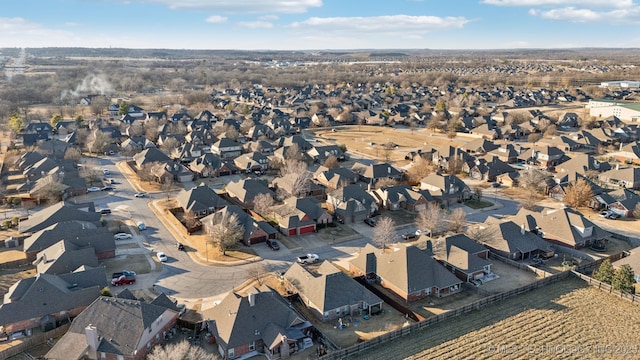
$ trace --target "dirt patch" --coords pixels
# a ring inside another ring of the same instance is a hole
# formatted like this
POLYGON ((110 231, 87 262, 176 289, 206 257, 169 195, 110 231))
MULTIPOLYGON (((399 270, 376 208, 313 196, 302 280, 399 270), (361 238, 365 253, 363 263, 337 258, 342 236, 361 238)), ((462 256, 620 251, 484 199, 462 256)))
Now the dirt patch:
POLYGON ((493 273, 501 277, 484 283, 479 287, 483 290, 493 293, 501 293, 525 286, 541 279, 537 275, 531 272, 519 269, 499 261, 493 260, 491 268, 493 273))
POLYGON ((640 340, 637 336, 639 330, 640 314, 637 306, 588 286, 581 280, 570 278, 524 294, 448 320, 349 358, 354 359, 398 359, 402 358, 421 359, 480 359, 565 358, 628 358, 640 349, 640 340), (607 352, 606 347, 626 349, 624 353, 607 352), (568 349, 579 349, 579 353, 567 352, 568 349))
POLYGON ((37 271, 33 268, 17 268, 19 269, 14 269, 0 270, 0 299, 2 299, 7 292, 9 288, 15 284, 19 280, 35 276, 37 271))
POLYGON ((23 251, 14 249, 9 249, 3 248, 0 252, 0 263, 14 262, 15 261, 26 259, 26 255, 23 251))

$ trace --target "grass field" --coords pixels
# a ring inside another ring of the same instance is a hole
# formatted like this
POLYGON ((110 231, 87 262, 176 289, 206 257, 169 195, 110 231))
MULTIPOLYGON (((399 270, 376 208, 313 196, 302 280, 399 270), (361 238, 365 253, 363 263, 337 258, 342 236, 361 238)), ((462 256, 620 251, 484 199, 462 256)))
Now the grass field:
POLYGON ((640 307, 590 287, 580 280, 569 278, 533 291, 440 323, 424 330, 384 344, 350 359, 526 359, 587 359, 591 358, 608 359, 624 359, 637 358, 640 353, 640 307))

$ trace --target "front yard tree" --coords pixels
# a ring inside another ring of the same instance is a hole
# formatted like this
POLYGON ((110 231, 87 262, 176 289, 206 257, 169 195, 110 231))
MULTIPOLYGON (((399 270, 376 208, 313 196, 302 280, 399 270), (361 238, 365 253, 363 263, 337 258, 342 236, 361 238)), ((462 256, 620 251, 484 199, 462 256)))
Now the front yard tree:
POLYGON ((128 113, 130 109, 130 105, 129 103, 125 101, 121 101, 119 105, 119 108, 118 115, 124 115, 128 113))
POLYGON ((226 251, 234 248, 244 235, 244 227, 240 222, 237 214, 226 212, 213 219, 209 231, 210 243, 215 246, 221 251, 223 255, 226 255, 226 251))
POLYGON ((425 210, 419 212, 418 216, 416 220, 416 224, 419 229, 423 231, 428 231, 430 237, 439 230, 442 223, 443 217, 443 211, 441 207, 436 203, 432 202, 427 205, 425 210))
POLYGON ((87 182, 91 184, 91 183, 99 181, 103 177, 103 173, 99 168, 100 165, 97 160, 93 159, 85 159, 80 168, 79 172, 80 176, 84 178, 87 182))
POLYGON ((77 163, 81 161, 82 155, 81 151, 77 148, 73 147, 71 147, 66 150, 64 155, 64 159, 69 159, 73 160, 77 163))
POLYGON ((50 122, 51 126, 55 128, 57 124, 63 121, 63 117, 59 114, 58 114, 51 117, 50 122))
POLYGON ((303 155, 298 145, 299 144, 293 143, 292 145, 287 148, 285 152, 284 157, 287 162, 291 161, 295 161, 298 162, 303 160, 303 155))
POLYGON ((88 149, 91 153, 102 153, 110 143, 111 139, 110 135, 100 130, 95 130, 89 137, 87 145, 88 149))
POLYGON ((160 146, 163 151, 170 156, 171 155, 173 151, 177 149, 179 145, 179 141, 174 137, 167 137, 163 142, 161 146, 160 146))
POLYGON ((23 128, 24 124, 23 118, 16 112, 9 118, 8 123, 9 126, 16 134, 19 133, 22 128, 23 128))
POLYGON ((617 290, 626 293, 635 294, 635 287, 634 272, 630 265, 624 264, 617 271, 616 270, 611 283, 614 290, 617 290))
POLYGON ((466 225, 466 214, 462 208, 457 208, 451 212, 449 216, 447 224, 448 230, 457 233, 462 231, 466 225))
POLYGON ((396 225, 394 220, 389 217, 381 217, 378 221, 372 233, 372 241, 384 249, 385 249, 387 245, 397 242, 398 235, 397 234, 395 228, 396 225))
POLYGON ((384 188, 399 185, 399 183, 397 180, 387 177, 385 178, 380 179, 376 182, 375 187, 377 189, 384 188))
POLYGON ((594 272, 593 277, 597 280, 611 285, 614 277, 614 270, 610 260, 606 259, 600 265, 596 271, 594 272))
POLYGON ((406 174, 409 180, 413 183, 419 183, 421 179, 425 178, 432 173, 435 169, 433 163, 427 160, 420 155, 417 155, 414 159, 410 167, 407 169, 406 174))
POLYGON ((184 213, 183 219, 188 232, 192 229, 197 226, 199 221, 197 216, 194 211, 188 210, 184 213))
POLYGON ((563 200, 567 205, 573 208, 585 207, 589 205, 590 202, 594 195, 588 183, 583 179, 579 179, 567 189, 565 196, 563 200))
POLYGON ((282 176, 286 178, 288 182, 290 182, 291 195, 296 197, 305 195, 309 190, 310 183, 312 176, 305 163, 300 161, 291 161, 287 160, 280 171, 282 176))
POLYGON ((329 156, 325 161, 323 164, 323 166, 329 169, 333 169, 339 167, 339 163, 337 157, 333 156, 329 156))
POLYGON ((254 199, 254 211, 263 216, 267 216, 272 210, 274 204, 274 200, 272 196, 266 193, 261 193, 256 195, 254 199))
POLYGON ((539 193, 543 192, 545 188, 546 182, 546 175, 542 171, 535 169, 529 169, 520 172, 519 183, 520 187, 539 193))

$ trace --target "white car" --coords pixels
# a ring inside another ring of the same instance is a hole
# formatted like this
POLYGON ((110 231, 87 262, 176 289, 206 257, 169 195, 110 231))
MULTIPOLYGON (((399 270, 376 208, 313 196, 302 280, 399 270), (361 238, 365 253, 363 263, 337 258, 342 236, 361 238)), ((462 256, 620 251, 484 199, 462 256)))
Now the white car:
POLYGON ((158 252, 156 256, 160 262, 166 262, 168 260, 167 255, 163 252, 158 252))
POLYGON ((135 192, 134 197, 138 198, 142 198, 146 197, 146 194, 144 193, 136 193, 135 192))
POLYGON ((87 187, 87 192, 97 192, 101 191, 101 188, 97 187, 89 187, 88 189, 87 187))
POLYGON ((131 239, 132 237, 132 235, 127 233, 118 233, 114 235, 114 239, 117 240, 122 240, 131 239))
POLYGON ((110 173, 111 172, 107 169, 103 169, 102 171, 104 175, 109 175, 110 173))

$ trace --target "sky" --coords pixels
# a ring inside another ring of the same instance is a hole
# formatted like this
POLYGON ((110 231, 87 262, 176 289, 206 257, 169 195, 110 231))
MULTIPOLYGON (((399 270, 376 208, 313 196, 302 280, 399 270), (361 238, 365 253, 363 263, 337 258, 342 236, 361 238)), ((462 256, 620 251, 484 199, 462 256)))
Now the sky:
POLYGON ((208 49, 274 50, 407 49, 482 49, 599 47, 640 48, 640 0, 12 0, 3 2, 0 12, 0 47, 56 47, 208 49))

